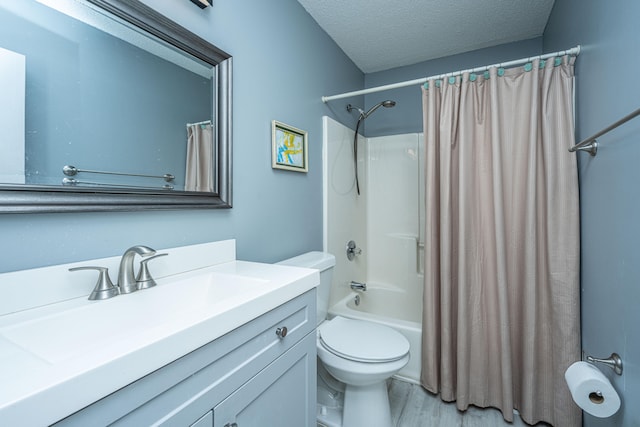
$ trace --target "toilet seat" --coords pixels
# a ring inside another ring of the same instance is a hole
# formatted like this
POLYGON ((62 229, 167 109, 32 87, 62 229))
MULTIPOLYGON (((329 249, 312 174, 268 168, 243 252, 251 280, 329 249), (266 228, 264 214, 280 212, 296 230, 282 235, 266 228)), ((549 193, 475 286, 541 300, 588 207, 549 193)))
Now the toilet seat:
POLYGON ((333 320, 323 322, 318 329, 319 343, 327 350, 337 356, 350 360, 369 363, 379 363, 396 361, 408 355, 410 345, 407 339, 397 331, 389 327, 371 322, 345 318, 337 315, 333 320))

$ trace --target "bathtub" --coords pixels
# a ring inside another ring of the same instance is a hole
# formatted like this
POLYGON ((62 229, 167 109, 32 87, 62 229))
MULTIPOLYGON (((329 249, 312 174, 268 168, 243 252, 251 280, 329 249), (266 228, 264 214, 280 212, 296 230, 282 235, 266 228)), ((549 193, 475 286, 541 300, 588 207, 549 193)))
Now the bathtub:
POLYGON ((402 289, 388 286, 378 286, 374 284, 367 284, 367 290, 363 292, 352 292, 329 309, 329 317, 339 316, 370 321, 391 327, 404 335, 410 343, 410 361, 395 377, 412 383, 419 384, 421 365, 421 331, 422 303, 421 299, 415 298, 402 289), (357 295, 360 300, 359 305, 355 305, 357 295))

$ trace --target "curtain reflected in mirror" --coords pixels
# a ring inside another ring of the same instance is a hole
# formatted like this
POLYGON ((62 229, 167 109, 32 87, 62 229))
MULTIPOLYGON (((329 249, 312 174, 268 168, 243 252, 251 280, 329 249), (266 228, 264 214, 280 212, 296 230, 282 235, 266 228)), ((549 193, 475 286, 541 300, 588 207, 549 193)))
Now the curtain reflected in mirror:
POLYGON ((212 161, 214 157, 213 136, 211 121, 192 124, 187 124, 187 132, 188 136, 187 147, 187 153, 185 179, 185 191, 210 192, 214 190, 214 182, 212 161))

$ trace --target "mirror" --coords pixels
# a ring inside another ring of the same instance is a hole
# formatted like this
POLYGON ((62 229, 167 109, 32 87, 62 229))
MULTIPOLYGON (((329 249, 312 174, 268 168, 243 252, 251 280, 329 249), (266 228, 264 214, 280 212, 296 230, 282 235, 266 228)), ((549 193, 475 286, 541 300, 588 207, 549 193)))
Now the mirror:
POLYGON ((0 145, 0 212, 48 212, 231 207, 231 56, 137 0, 23 0, 19 2, 4 2, 0 7, 0 145))

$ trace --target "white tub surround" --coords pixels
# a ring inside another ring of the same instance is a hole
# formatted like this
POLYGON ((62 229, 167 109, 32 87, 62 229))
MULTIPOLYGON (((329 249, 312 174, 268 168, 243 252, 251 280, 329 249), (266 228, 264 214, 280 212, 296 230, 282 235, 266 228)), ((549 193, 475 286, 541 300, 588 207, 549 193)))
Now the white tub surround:
POLYGON ((0 274, 0 290, 5 296, 0 306, 0 361, 0 425, 49 425, 189 353, 317 286, 320 277, 316 270, 240 261, 235 260, 235 240, 161 250, 170 255, 153 261, 150 268, 159 286, 101 301, 86 300, 98 276, 95 271, 71 273, 68 268, 86 265, 110 266, 112 280, 116 276, 118 257, 9 273, 0 274))
POLYGON ((334 279, 331 291, 331 315, 371 321, 390 326, 403 334, 411 343, 411 360, 396 376, 415 383, 419 382, 420 366, 424 257, 424 216, 424 135, 416 133, 366 138, 360 137, 362 155, 358 158, 360 175, 361 195, 356 197, 353 181, 353 165, 352 144, 354 131, 328 117, 324 117, 324 160, 325 250, 335 254, 336 260, 334 279), (351 281, 367 283, 367 291, 361 294, 361 306, 349 305, 355 297, 349 285, 351 281), (354 239, 363 253, 350 261, 346 258, 345 243, 354 239))

